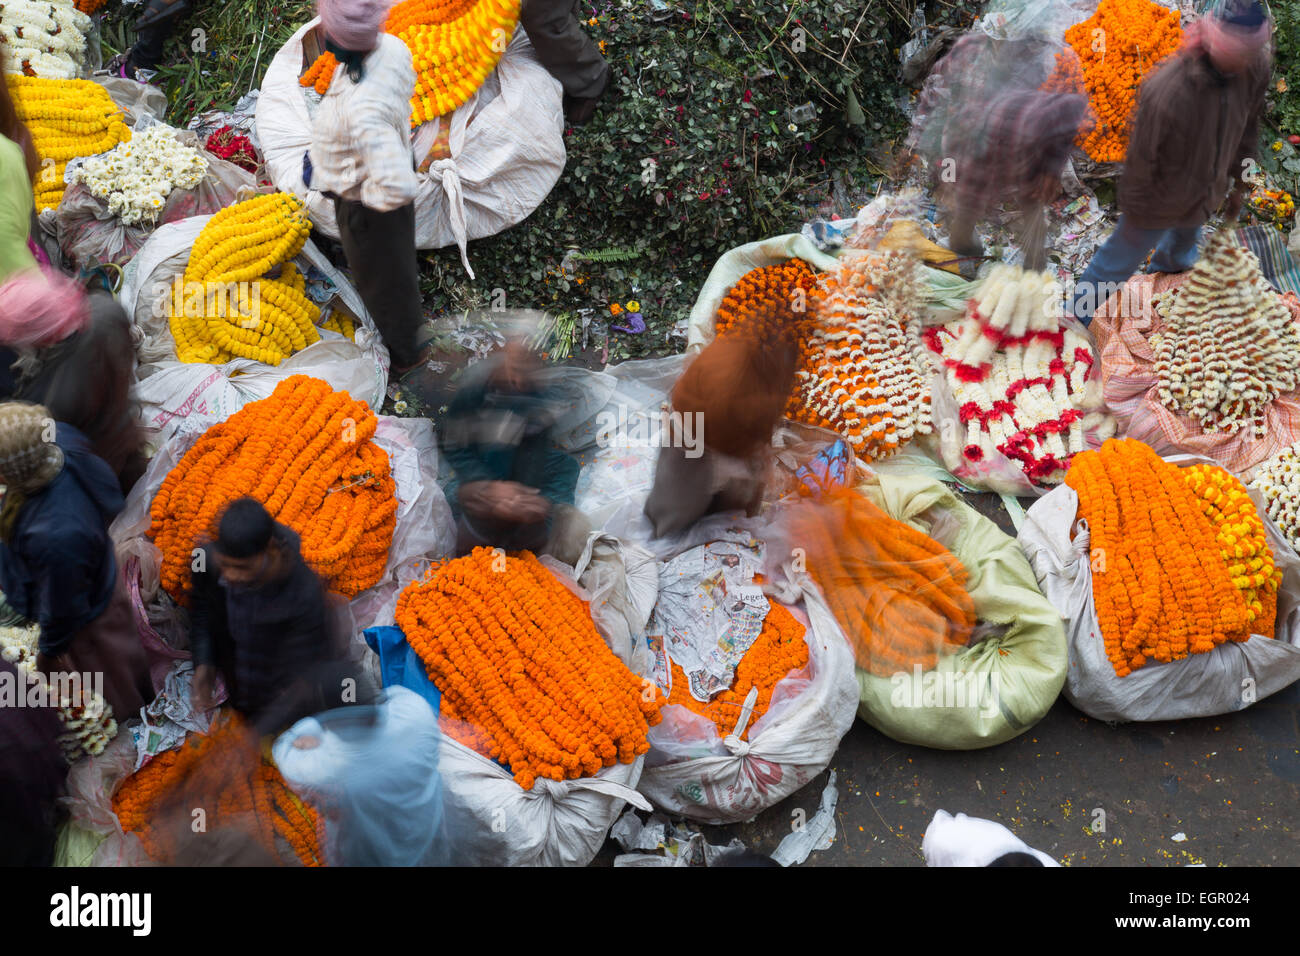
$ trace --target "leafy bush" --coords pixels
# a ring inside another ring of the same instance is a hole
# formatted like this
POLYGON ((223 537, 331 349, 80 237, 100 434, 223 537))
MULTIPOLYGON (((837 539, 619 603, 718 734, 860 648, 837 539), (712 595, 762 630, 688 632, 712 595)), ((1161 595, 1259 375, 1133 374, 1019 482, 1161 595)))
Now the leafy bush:
POLYGON ((882 0, 805 0, 788 4, 766 0, 618 0, 593 6, 583 0, 590 35, 602 42, 613 71, 611 86, 594 119, 580 131, 566 131, 567 168, 549 197, 528 219, 511 230, 468 246, 477 280, 467 281, 454 248, 431 254, 425 271, 427 303, 439 311, 485 307, 501 289, 506 305, 580 314, 604 323, 609 302, 639 301, 649 328, 639 336, 611 332, 608 359, 678 350, 668 331, 685 316, 714 260, 729 247, 794 229, 834 195, 842 205, 862 196, 878 170, 869 157, 869 145, 898 132, 905 122, 896 104, 898 48, 907 38, 912 5, 882 0))

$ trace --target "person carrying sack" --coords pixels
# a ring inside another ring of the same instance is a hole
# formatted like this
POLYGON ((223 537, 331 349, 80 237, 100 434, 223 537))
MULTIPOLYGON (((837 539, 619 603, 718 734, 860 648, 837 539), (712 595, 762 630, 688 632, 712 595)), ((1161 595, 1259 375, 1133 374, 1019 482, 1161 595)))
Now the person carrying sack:
POLYGON ((332 198, 342 246, 357 290, 390 352, 394 378, 426 364, 417 338, 423 321, 415 236, 415 199, 419 190, 410 137, 410 104, 416 80, 410 51, 399 38, 379 32, 391 5, 385 0, 317 0, 326 48, 340 63, 314 117, 311 148, 304 156, 304 184, 332 198))

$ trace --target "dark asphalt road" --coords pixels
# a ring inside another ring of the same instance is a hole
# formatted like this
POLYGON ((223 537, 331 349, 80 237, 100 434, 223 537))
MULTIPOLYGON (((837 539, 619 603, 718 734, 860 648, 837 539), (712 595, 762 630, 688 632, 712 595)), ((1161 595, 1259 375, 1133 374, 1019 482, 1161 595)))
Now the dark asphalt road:
MULTIPOLYGON (((1300 865, 1300 841, 1293 816, 1300 800, 1300 683, 1236 714, 1208 719, 1113 726, 1088 718, 1061 698, 1041 723, 1011 742, 986 750, 951 752, 899 744, 857 719, 832 762, 839 792, 835 845, 808 857, 808 866, 923 865, 920 840, 936 809, 999 820, 1032 846, 1071 866, 1300 865), (1104 822, 1104 832, 1093 832, 1093 821, 1104 822)), ((827 778, 825 774, 748 824, 703 828, 712 843, 724 844, 734 835, 752 849, 770 854, 791 829, 796 808, 812 818, 827 778)), ((1010 521, 995 496, 966 496, 1010 533, 1010 521)), ((610 841, 597 862, 609 864, 619 849, 610 841)))

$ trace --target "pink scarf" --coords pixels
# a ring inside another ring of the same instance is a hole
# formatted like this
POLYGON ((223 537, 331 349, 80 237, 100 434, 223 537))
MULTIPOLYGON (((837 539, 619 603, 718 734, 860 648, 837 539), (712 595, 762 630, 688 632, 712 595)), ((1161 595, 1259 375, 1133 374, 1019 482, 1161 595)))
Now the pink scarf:
POLYGON ((1179 50, 1179 54, 1194 54, 1203 52, 1211 56, 1216 62, 1223 61, 1247 64, 1269 41, 1271 34, 1271 22, 1267 20, 1250 31, 1229 27, 1216 17, 1204 16, 1189 25, 1185 30, 1183 42, 1179 50))
POLYGON ((44 347, 59 342, 84 328, 89 323, 90 313, 85 293, 78 284, 57 272, 28 271, 12 278, 0 287, 0 344, 14 348, 44 347))

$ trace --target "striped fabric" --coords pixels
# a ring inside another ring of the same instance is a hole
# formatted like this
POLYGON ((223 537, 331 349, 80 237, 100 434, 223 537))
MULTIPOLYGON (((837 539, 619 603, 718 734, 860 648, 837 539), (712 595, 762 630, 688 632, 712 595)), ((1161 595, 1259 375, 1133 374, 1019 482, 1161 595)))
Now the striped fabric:
MULTIPOLYGON (((1156 356, 1149 339, 1163 329, 1163 323, 1152 307, 1129 314, 1129 307, 1150 302, 1153 295, 1181 285, 1186 275, 1137 275, 1127 284, 1124 296, 1115 296, 1096 312, 1090 329, 1095 336, 1101 356, 1104 398, 1117 421, 1117 435, 1142 440, 1162 456, 1187 452, 1209 457, 1230 472, 1248 478, 1250 470, 1300 440, 1300 393, 1291 392, 1276 399, 1267 413, 1268 432, 1264 439, 1253 439, 1248 430, 1232 435, 1204 432, 1197 423, 1164 407, 1157 398, 1156 356)), ((1293 291, 1284 297, 1295 318, 1300 322, 1300 300, 1293 291)))
POLYGON ((1269 225, 1254 225, 1238 229, 1238 240, 1259 259, 1264 276, 1281 292, 1292 292, 1300 295, 1300 268, 1288 251, 1286 234, 1269 225))

